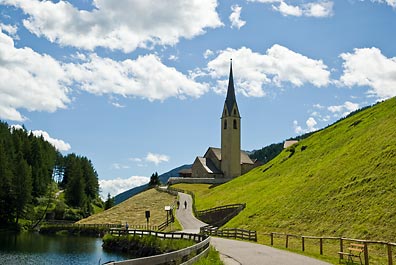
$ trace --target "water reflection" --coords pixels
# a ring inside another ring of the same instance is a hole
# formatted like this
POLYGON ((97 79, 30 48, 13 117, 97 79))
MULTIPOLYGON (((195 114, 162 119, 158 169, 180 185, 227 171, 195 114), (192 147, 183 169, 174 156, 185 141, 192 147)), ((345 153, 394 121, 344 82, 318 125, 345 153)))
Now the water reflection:
POLYGON ((58 265, 71 264, 100 264, 112 260, 122 260, 129 257, 120 254, 107 252, 102 249, 102 238, 65 236, 55 236, 41 235, 37 233, 20 233, 0 232, 0 264, 54 264, 58 265))

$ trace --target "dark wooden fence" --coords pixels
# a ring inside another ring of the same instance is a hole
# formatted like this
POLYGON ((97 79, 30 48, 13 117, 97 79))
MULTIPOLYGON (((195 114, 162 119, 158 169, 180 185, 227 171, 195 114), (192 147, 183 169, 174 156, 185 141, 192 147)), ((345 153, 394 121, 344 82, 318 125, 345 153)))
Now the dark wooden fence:
MULTIPOLYGON (((364 265, 370 265, 370 258, 369 245, 375 245, 386 246, 387 251, 386 255, 387 263, 389 265, 393 265, 393 254, 392 247, 396 247, 396 243, 383 241, 366 240, 360 239, 356 239, 340 237, 327 237, 309 236, 288 234, 282 233, 273 232, 269 234, 270 238, 270 243, 272 247, 274 244, 274 237, 285 237, 285 248, 289 248, 289 243, 291 238, 301 239, 301 250, 305 252, 306 242, 308 240, 313 240, 319 243, 319 251, 320 255, 323 255, 324 243, 325 240, 331 240, 338 241, 339 247, 339 252, 344 252, 344 249, 347 249, 348 246, 345 244, 352 242, 360 243, 364 245, 364 265)), ((344 258, 342 254, 339 254, 340 262, 344 258)))
MULTIPOLYGON (((58 228, 59 230, 63 228, 68 228, 72 227, 77 228, 102 228, 110 230, 112 228, 119 228, 126 227, 122 224, 75 224, 77 223, 69 224, 54 224, 50 223, 52 224, 44 224, 43 227, 49 227, 58 228)), ((141 225, 129 224, 129 228, 132 229, 137 229, 154 230, 158 230, 158 226, 150 225, 141 225)))
POLYGON ((232 238, 246 240, 253 241, 257 242, 257 233, 256 231, 240 229, 236 228, 231 228, 219 229, 215 227, 208 225, 209 226, 204 226, 200 228, 200 234, 223 237, 228 238, 232 238))

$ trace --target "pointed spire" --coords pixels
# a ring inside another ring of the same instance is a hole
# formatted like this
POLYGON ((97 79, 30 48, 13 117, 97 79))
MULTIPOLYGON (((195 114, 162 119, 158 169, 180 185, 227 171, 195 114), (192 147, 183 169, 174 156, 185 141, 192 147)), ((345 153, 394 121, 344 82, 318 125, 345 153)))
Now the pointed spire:
POLYGON ((230 70, 228 87, 226 99, 225 103, 227 107, 228 113, 231 113, 234 103, 236 104, 235 90, 234 85, 233 77, 232 64, 232 59, 230 59, 230 70))

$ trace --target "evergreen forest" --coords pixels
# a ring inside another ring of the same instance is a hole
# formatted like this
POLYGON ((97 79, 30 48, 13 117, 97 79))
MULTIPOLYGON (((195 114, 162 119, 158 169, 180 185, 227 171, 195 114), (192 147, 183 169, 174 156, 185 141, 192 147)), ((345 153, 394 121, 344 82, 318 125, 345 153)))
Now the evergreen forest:
POLYGON ((37 137, 23 127, 19 128, 10 126, 6 123, 0 121, 0 226, 21 225, 32 227, 44 219, 77 220, 92 214, 104 206, 99 197, 99 189, 98 176, 91 162, 88 158, 74 154, 63 155, 52 145, 42 137, 37 137))

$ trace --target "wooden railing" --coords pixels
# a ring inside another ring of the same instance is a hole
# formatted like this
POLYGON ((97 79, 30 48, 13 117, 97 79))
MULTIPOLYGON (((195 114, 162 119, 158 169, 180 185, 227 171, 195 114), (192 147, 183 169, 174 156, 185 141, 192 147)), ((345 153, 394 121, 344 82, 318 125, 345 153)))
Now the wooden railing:
POLYGON ((246 204, 229 204, 231 205, 226 205, 208 209, 200 211, 197 211, 197 218, 204 222, 209 224, 213 226, 221 227, 242 211, 246 206, 246 204))
POLYGON ((127 229, 121 228, 112 228, 109 232, 110 234, 119 236, 129 234, 127 235, 142 236, 148 236, 146 235, 154 236, 159 238, 168 239, 184 239, 193 240, 197 242, 200 242, 209 237, 207 235, 199 234, 184 233, 174 232, 164 232, 148 230, 127 229))
POLYGON ((158 224, 158 229, 156 230, 161 231, 162 231, 172 223, 174 223, 175 220, 173 214, 170 218, 159 225, 158 224))
MULTIPOLYGON (((292 238, 301 239, 301 250, 305 252, 306 244, 306 240, 313 240, 319 243, 319 251, 320 255, 323 255, 324 243, 325 240, 333 240, 339 242, 339 252, 344 252, 344 247, 346 242, 355 242, 360 243, 364 245, 364 264, 369 265, 370 261, 369 245, 377 245, 386 246, 386 259, 388 265, 393 265, 393 254, 392 247, 396 247, 396 243, 384 241, 365 240, 361 239, 356 239, 341 237, 327 237, 309 236, 288 234, 282 233, 273 232, 269 234, 270 238, 270 243, 272 247, 274 244, 274 237, 285 237, 285 248, 289 248, 290 239, 292 238)), ((342 254, 339 254, 340 261, 344 258, 342 254)))
POLYGON ((155 265, 160 264, 183 264, 188 265, 193 264, 200 258, 205 255, 209 252, 210 242, 210 238, 206 235, 197 234, 181 233, 167 233, 155 231, 143 230, 135 230, 115 229, 111 229, 110 233, 119 235, 123 235, 127 233, 131 235, 137 235, 141 236, 150 235, 166 239, 186 239, 193 240, 198 243, 192 246, 176 251, 159 255, 122 261, 116 262, 112 262, 106 263, 113 265, 138 265, 151 264, 155 265))
POLYGON ((257 232, 252 230, 247 230, 235 228, 229 228, 219 229, 215 227, 208 225, 209 226, 204 226, 200 228, 200 234, 204 234, 205 235, 223 237, 228 238, 232 238, 246 240, 253 241, 257 242, 257 232))
MULTIPOLYGON (((105 228, 110 230, 112 228, 121 228, 125 226, 122 224, 78 224, 74 223, 72 224, 47 224, 43 226, 45 226, 57 228, 61 229, 64 228, 68 228, 72 227, 79 228, 105 228)), ((154 230, 158 230, 158 226, 150 225, 139 225, 129 224, 129 228, 132 229, 139 229, 154 230)))
POLYGON ((199 214, 203 214, 211 212, 213 212, 226 209, 235 208, 243 210, 246 206, 246 204, 231 204, 229 205, 220 206, 216 207, 207 209, 200 211, 198 211, 199 214))

